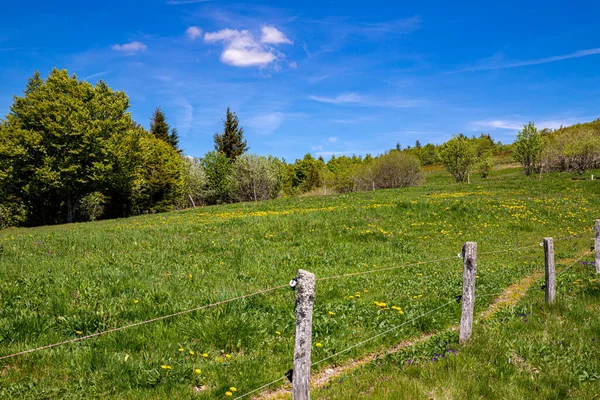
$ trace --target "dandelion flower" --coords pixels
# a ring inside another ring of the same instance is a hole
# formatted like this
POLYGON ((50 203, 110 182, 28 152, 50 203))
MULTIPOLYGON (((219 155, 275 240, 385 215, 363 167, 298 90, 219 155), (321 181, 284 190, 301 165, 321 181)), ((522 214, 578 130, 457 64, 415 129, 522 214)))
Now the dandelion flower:
POLYGON ((208 358, 208 354, 206 353, 205 353, 201 355, 203 356, 201 357, 208 358))
POLYGON ((230 390, 231 392, 235 392, 238 390, 234 387, 230 387, 229 391, 230 390))
POLYGON ((323 346, 322 343, 319 342, 315 344, 316 347, 321 348, 323 346))
POLYGON ((192 279, 193 276, 194 275, 190 274, 188 275, 189 279, 192 279))
POLYGON ((82 335, 84 333, 81 331, 76 331, 77 336, 78 335, 82 335))
POLYGON ((349 299, 352 299, 350 300, 354 299, 354 296, 349 296, 349 299))
POLYGON ((172 366, 166 365, 161 365, 161 368, 167 370, 172 370, 173 368, 172 366))
POLYGON ((231 356, 230 354, 226 354, 225 356, 228 360, 229 358, 230 360, 231 356))
POLYGON ((134 304, 137 304, 139 301, 139 299, 135 299, 134 302, 134 304))
POLYGON ((185 350, 183 348, 179 348, 178 350, 179 352, 183 352, 185 350))
POLYGON ((225 394, 225 396, 231 397, 232 395, 233 397, 233 393, 229 391, 228 390, 225 394))
POLYGON ((277 331, 276 332, 275 331, 276 335, 281 335, 281 332, 277 331))
POLYGON ((330 311, 329 310, 328 315, 332 316, 336 314, 334 313, 336 312, 330 311))
POLYGON ((190 355, 194 355, 195 354, 193 350, 192 352, 190 349, 189 353, 190 355))
POLYGON ((201 369, 195 369, 195 373, 198 374, 200 374, 201 373, 201 369))
POLYGON ((368 290, 366 289, 364 289, 364 293, 368 293, 368 290))

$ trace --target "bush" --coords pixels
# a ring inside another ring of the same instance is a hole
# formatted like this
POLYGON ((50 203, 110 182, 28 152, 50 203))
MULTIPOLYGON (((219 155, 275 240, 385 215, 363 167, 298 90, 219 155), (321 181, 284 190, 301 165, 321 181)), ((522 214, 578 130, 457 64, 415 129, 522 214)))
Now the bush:
POLYGON ((559 171, 574 170, 581 174, 585 171, 596 167, 600 162, 600 131, 594 131, 591 127, 582 125, 562 129, 554 132, 548 136, 544 144, 544 149, 542 155, 546 171, 559 171))
POLYGON ((439 154, 441 160, 457 182, 462 182, 466 180, 468 175, 474 167, 477 161, 476 149, 472 140, 461 134, 454 136, 454 137, 440 147, 439 154))
POLYGON ((104 205, 106 201, 106 196, 99 192, 93 192, 84 197, 80 202, 78 209, 78 219, 82 221, 95 221, 99 219, 103 215, 104 211, 104 205))
POLYGON ((234 176, 236 181, 238 197, 240 201, 251 201, 266 200, 276 198, 281 188, 282 176, 279 166, 274 159, 250 154, 244 154, 236 159, 234 166, 234 176))
POLYGON ((525 175, 531 175, 534 171, 539 173, 542 149, 542 138, 533 122, 529 122, 522 130, 518 132, 516 140, 514 144, 514 149, 513 158, 522 164, 525 175))
POLYGON ((392 151, 389 153, 381 156, 373 160, 371 165, 364 167, 362 171, 358 176, 358 185, 361 190, 370 190, 374 186, 377 188, 394 188, 420 185, 423 181, 422 165, 416 156, 396 151, 392 151))
POLYGON ((22 202, 15 200, 7 201, 0 204, 0 229, 3 229, 19 225, 24 222, 27 218, 27 214, 25 206, 22 202))

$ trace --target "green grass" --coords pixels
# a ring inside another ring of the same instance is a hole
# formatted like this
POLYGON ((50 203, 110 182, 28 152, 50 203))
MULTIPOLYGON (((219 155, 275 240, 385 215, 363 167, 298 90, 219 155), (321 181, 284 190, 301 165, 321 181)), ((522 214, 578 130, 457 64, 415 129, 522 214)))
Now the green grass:
POLYGON ((591 267, 578 265, 558 279, 557 303, 551 306, 544 304, 544 295, 542 290, 530 290, 517 306, 501 311, 492 320, 475 327, 471 341, 465 346, 458 345, 457 332, 447 332, 416 346, 395 354, 382 357, 362 368, 340 377, 328 385, 313 391, 313 399, 476 399, 524 399, 528 398, 547 399, 597 399, 600 381, 600 280, 591 267))
MULTIPOLYGON (((464 241, 478 241, 479 253, 539 243, 544 236, 561 237, 590 228, 600 215, 600 181, 573 181, 568 174, 547 175, 541 180, 523 177, 518 170, 506 168, 487 180, 474 178, 472 184, 455 184, 446 173, 432 171, 423 187, 222 206, 110 221, 0 231, 0 356, 136 322, 287 283, 302 268, 316 273, 316 278, 450 257, 455 259, 355 277, 317 282, 313 338, 324 346, 312 350, 315 362, 448 301, 461 292, 461 261, 457 256, 464 241), (391 310, 380 310, 375 301, 402 307, 404 314, 391 310)), ((294 329, 294 291, 285 289, 61 347, 0 361, 0 396, 4 398, 222 398, 229 387, 235 386, 240 394, 280 377, 291 367, 294 329), (194 387, 206 389, 195 393, 194 387)), ((525 250, 479 256, 477 292, 494 293, 544 265, 541 249, 536 247, 525 250)), ((433 314, 330 361, 339 362, 396 344, 399 340, 427 331, 438 331, 458 321, 460 311, 457 303, 441 314, 433 314)), ((590 234, 556 243, 556 259, 572 256, 590 247, 590 234)), ((487 308, 490 296, 477 301, 477 310, 487 308)))

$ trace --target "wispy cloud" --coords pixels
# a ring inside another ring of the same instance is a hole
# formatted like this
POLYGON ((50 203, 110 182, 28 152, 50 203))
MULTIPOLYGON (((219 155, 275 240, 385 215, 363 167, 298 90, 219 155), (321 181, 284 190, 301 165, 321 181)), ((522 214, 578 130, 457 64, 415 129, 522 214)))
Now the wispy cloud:
POLYGON ((278 129, 284 120, 284 114, 280 112, 272 112, 269 113, 258 115, 254 117, 249 121, 248 125, 252 128, 259 134, 267 135, 272 133, 278 129))
POLYGON ((425 102, 421 100, 405 99, 378 99, 357 94, 358 93, 344 93, 334 97, 328 97, 312 95, 308 98, 314 101, 330 104, 339 105, 359 105, 375 107, 404 108, 417 107, 425 105, 425 102))
POLYGON ((361 117, 351 118, 343 118, 333 119, 332 122, 339 124, 344 124, 349 125, 356 124, 368 121, 372 121, 376 119, 376 117, 372 116, 359 116, 361 117))
POLYGON ((495 70, 543 64, 555 62, 570 59, 578 58, 600 54, 600 48, 594 48, 592 49, 579 50, 568 54, 535 59, 529 60, 486 63, 482 65, 478 65, 448 72, 449 74, 456 73, 491 70, 495 70))
POLYGON ((529 121, 534 121, 535 125, 540 129, 548 128, 553 129, 557 129, 563 126, 569 126, 592 118, 584 117, 586 118, 575 118, 553 119, 542 119, 538 120, 532 119, 494 119, 470 122, 470 125, 475 129, 499 129, 517 131, 521 130, 529 121))
POLYGON ((106 70, 108 71, 104 71, 100 72, 84 77, 83 79, 87 80, 88 79, 94 78, 108 73, 111 71, 106 70))
POLYGON ((165 4, 172 5, 180 5, 191 4, 209 2, 213 0, 170 0, 165 4))
POLYGON ((186 35, 187 35, 189 39, 193 40, 199 37, 201 37, 202 33, 202 31, 199 27, 195 26, 191 26, 186 29, 186 35))
POLYGON ((121 52, 128 55, 131 55, 141 51, 143 51, 147 49, 147 47, 144 43, 136 41, 132 41, 132 42, 124 44, 115 44, 110 47, 114 50, 121 52))
POLYGON ((211 43, 224 42, 224 47, 221 56, 221 61, 226 64, 239 67, 264 67, 272 63, 279 58, 283 58, 285 56, 275 48, 266 44, 272 44, 291 43, 284 34, 272 27, 264 26, 262 32, 262 36, 260 41, 256 40, 250 31, 246 30, 225 29, 215 32, 207 32, 204 36, 204 42, 211 43))

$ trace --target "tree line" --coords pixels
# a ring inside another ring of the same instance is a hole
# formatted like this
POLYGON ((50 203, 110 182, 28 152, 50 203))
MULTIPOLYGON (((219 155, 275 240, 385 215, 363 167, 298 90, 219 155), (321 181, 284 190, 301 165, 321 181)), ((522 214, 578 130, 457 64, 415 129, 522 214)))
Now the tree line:
POLYGON ((121 217, 213 204, 264 200, 279 197, 335 192, 340 193, 417 185, 423 182, 423 166, 443 163, 457 181, 465 181, 474 172, 486 177, 492 172, 494 157, 511 153, 522 164, 526 174, 547 170, 584 170, 598 166, 600 121, 551 131, 538 131, 532 123, 525 126, 512 145, 504 145, 485 134, 469 138, 461 134, 441 145, 416 143, 403 149, 400 144, 378 156, 333 156, 327 161, 308 154, 292 163, 276 157, 251 154, 237 115, 228 108, 223 121, 223 131, 214 135, 214 149, 199 158, 182 155, 177 130, 170 127, 162 110, 158 106, 152 115, 148 130, 133 120, 129 111, 129 100, 125 92, 112 90, 103 80, 92 86, 63 70, 53 69, 44 81, 37 71, 28 81, 22 96, 16 96, 8 114, 0 123, 0 227, 19 225, 38 225, 121 217))

